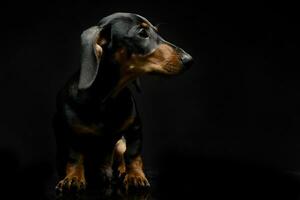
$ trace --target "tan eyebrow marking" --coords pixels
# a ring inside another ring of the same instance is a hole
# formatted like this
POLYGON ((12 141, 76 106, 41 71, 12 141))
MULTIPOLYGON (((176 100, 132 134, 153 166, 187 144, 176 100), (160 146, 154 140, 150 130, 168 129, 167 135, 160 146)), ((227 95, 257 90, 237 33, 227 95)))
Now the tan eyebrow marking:
POLYGON ((145 22, 142 22, 141 25, 141 27, 149 29, 147 28, 152 27, 157 33, 158 31, 157 27, 151 25, 145 22))
POLYGON ((149 24, 148 24, 144 22, 142 22, 141 25, 141 27, 145 28, 149 28, 149 24))

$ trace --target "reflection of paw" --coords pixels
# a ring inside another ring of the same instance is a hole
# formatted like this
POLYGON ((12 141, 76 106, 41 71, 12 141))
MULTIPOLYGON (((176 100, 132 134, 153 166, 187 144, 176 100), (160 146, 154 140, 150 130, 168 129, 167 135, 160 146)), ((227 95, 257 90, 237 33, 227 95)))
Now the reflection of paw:
POLYGON ((68 175, 70 176, 67 176, 57 184, 56 189, 59 192, 67 192, 72 191, 77 192, 85 190, 86 186, 86 182, 84 177, 81 177, 73 175, 68 175))
POLYGON ((107 184, 111 183, 113 175, 113 171, 111 167, 102 167, 100 170, 100 174, 102 183, 107 184))
POLYGON ((150 187, 150 185, 148 181, 143 172, 144 171, 138 170, 134 170, 127 172, 127 173, 124 178, 123 183, 126 189, 127 190, 131 188, 135 189, 139 189, 148 188, 150 187))

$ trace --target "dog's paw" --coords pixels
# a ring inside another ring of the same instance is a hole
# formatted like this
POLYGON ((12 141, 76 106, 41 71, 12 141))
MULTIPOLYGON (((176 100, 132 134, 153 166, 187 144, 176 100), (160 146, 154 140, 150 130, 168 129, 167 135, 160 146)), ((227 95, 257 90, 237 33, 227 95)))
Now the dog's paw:
POLYGON ((123 176, 126 172, 126 168, 125 165, 120 165, 117 169, 117 177, 119 178, 123 176))
POLYGON ((63 180, 59 181, 59 182, 56 186, 56 191, 59 192, 80 192, 85 190, 86 188, 86 182, 84 177, 74 176, 66 176, 63 180))
POLYGON ((150 184, 145 175, 143 171, 141 170, 132 170, 128 172, 127 172, 124 178, 123 183, 124 186, 127 191, 130 189, 145 189, 150 187, 150 184))

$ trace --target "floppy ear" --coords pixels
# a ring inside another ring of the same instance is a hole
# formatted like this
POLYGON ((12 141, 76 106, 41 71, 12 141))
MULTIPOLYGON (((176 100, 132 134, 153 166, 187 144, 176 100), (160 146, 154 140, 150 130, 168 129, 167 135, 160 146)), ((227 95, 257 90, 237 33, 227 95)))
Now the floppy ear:
POLYGON ((101 28, 98 26, 93 26, 86 30, 81 34, 81 68, 79 81, 78 88, 81 89, 86 89, 90 87, 92 85, 96 78, 98 71, 100 60, 102 55, 102 51, 103 51, 101 46, 103 42, 100 37, 101 28))

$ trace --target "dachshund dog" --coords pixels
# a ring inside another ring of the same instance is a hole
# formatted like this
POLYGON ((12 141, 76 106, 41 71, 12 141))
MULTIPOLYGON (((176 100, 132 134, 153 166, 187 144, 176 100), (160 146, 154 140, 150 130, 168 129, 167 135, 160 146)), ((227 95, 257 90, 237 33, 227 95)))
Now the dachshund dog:
POLYGON ((56 186, 57 190, 63 192, 85 190, 87 184, 91 180, 109 183, 115 175, 126 188, 146 188, 150 185, 143 171, 143 164, 141 155, 142 139, 142 131, 140 119, 136 107, 135 100, 128 86, 132 82, 138 89, 137 78, 145 74, 151 74, 174 75, 179 74, 189 68, 192 63, 192 57, 182 49, 166 41, 158 34, 158 30, 146 19, 140 15, 128 13, 115 13, 104 18, 95 26, 89 28, 81 33, 81 63, 80 70, 72 76, 63 89, 61 89, 57 97, 57 110, 53 122, 57 143, 57 166, 59 175, 61 179, 56 186))

